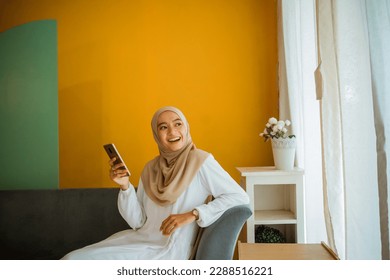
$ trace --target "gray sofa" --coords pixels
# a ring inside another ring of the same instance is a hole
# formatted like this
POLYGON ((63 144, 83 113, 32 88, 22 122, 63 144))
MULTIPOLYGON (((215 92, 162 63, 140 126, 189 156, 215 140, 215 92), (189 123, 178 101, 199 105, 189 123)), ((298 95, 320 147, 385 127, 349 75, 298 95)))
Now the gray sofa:
MULTIPOLYGON (((44 260, 59 259, 72 250, 100 241, 117 232, 130 228, 120 215, 117 208, 117 201, 118 189, 112 188, 100 188, 98 189, 72 189, 50 190, 0 190, 0 259, 7 260, 44 260)), ((194 259, 232 259, 237 239, 243 225, 252 213, 247 204, 229 209, 213 224, 203 230, 194 259)))

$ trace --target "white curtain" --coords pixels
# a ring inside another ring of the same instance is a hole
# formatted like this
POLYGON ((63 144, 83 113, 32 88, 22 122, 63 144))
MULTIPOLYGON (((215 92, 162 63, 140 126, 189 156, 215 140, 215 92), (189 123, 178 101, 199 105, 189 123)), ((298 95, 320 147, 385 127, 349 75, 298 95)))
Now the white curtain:
POLYGON ((279 119, 288 119, 292 121, 292 131, 297 137, 296 165, 305 169, 304 185, 305 189, 305 209, 306 243, 317 243, 327 240, 324 217, 322 179, 321 146, 319 105, 316 96, 314 77, 314 72, 317 65, 316 55, 315 16, 314 0, 290 0, 284 1, 278 0, 278 30, 279 66, 279 119))
POLYGON ((326 232, 327 241, 342 259, 389 259, 389 216, 388 212, 390 197, 388 182, 390 166, 386 165, 390 147, 385 143, 389 136, 389 118, 386 113, 389 109, 390 79, 390 47, 389 0, 315 0, 279 0, 280 116, 282 118, 291 118, 294 132, 298 137, 297 164, 305 169, 306 210, 307 242, 314 242, 326 232), (325 203, 323 208, 309 202, 319 198, 325 203), (316 92, 320 105, 313 101, 316 92), (323 196, 319 195, 318 186, 323 190, 323 196), (322 225, 325 216, 326 230, 322 225), (322 218, 316 223, 315 216, 322 218), (312 85, 314 76, 316 85, 312 85))
MULTIPOLYGON (((379 180, 382 176, 377 168, 377 133, 375 126, 376 108, 372 89, 375 84, 371 78, 371 67, 370 46, 370 34, 377 32, 373 29, 369 30, 367 9, 374 1, 354 0, 333 1, 329 0, 317 1, 317 19, 319 52, 319 73, 322 81, 319 90, 322 96, 321 103, 321 113, 323 129, 324 164, 324 176, 326 184, 326 193, 329 208, 328 225, 329 233, 334 241, 333 245, 342 259, 383 259, 380 225, 379 188, 379 180), (337 153, 334 153, 333 145, 336 139, 339 143, 337 153)), ((383 8, 387 6, 386 2, 382 2, 383 8)))
POLYGON ((390 165, 387 164, 387 158, 390 153, 390 146, 386 143, 386 139, 390 139, 390 114, 386 112, 390 107, 390 54, 389 50, 390 46, 390 1, 383 0, 365 1, 366 7, 368 28, 370 51, 372 84, 375 124, 377 139, 377 154, 378 174, 379 196, 381 237, 382 245, 382 259, 390 259, 390 248, 389 227, 390 221, 389 212, 390 192, 388 188, 388 180, 390 177, 390 165))

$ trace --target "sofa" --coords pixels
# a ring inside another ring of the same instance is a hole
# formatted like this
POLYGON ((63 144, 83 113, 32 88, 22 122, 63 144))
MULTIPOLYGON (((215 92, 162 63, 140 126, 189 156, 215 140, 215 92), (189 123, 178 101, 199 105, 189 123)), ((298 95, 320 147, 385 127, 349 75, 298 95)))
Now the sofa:
MULTIPOLYGON (((115 233, 129 228, 128 224, 121 217, 117 208, 118 189, 112 188, 87 188, 79 189, 0 190, 0 260, 54 260, 62 258, 65 254, 71 251, 102 240, 115 233)), ((218 220, 208 227, 203 229, 198 243, 196 252, 193 258, 205 260, 209 259, 220 260, 233 259, 235 248, 239 234, 246 220, 250 217, 252 213, 248 205, 240 205, 227 210, 218 220)))

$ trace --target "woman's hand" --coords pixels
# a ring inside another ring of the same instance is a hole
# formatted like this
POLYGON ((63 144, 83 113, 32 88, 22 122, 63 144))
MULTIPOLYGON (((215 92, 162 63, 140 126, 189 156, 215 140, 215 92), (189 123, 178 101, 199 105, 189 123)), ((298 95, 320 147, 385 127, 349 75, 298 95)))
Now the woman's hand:
POLYGON ((175 230, 181 227, 194 221, 195 221, 195 217, 193 213, 191 212, 186 212, 188 213, 178 214, 172 214, 162 222, 160 229, 163 235, 168 235, 172 234, 175 230))
POLYGON ((124 166, 124 163, 114 164, 114 162, 116 159, 114 156, 109 162, 110 167, 109 174, 110 179, 114 181, 116 183, 120 185, 122 190, 124 190, 128 189, 129 180, 129 176, 126 174, 129 173, 127 169, 125 169, 120 168, 124 166))

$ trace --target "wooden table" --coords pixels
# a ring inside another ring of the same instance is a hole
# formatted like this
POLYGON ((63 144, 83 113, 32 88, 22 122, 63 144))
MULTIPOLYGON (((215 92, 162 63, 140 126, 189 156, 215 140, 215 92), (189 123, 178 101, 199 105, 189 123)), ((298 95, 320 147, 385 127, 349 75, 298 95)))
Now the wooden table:
POLYGON ((239 260, 339 260, 338 256, 324 243, 318 244, 307 244, 285 243, 282 244, 278 243, 241 243, 239 240, 238 245, 238 256, 239 260))

